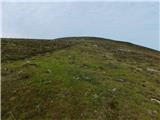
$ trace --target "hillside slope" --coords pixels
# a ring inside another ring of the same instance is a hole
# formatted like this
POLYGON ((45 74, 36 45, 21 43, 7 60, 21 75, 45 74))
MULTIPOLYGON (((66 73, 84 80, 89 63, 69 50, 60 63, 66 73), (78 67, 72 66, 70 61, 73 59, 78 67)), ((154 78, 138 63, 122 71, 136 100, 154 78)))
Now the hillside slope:
POLYGON ((2 120, 159 120, 160 118, 160 52, 129 43, 114 41, 108 39, 89 37, 71 37, 58 39, 52 41, 48 40, 32 40, 3 38, 1 41, 2 55, 2 98, 1 102, 2 108, 2 120))

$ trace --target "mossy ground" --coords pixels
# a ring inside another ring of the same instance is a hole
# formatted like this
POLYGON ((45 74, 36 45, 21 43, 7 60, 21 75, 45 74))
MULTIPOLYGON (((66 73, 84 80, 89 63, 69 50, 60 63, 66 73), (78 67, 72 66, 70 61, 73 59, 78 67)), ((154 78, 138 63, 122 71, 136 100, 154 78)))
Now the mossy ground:
MULTIPOLYGON (((67 47, 61 47, 61 49, 55 50, 48 50, 44 54, 34 55, 23 59, 19 58, 15 60, 11 59, 13 57, 9 52, 10 57, 7 58, 5 52, 3 53, 6 61, 2 62, 2 120, 160 120, 160 103, 150 100, 153 99, 160 100, 160 66, 159 62, 160 60, 159 52, 124 43, 100 40, 91 40, 88 38, 79 39, 71 42, 71 46, 67 47)), ((12 41, 8 42, 12 44, 12 41)))

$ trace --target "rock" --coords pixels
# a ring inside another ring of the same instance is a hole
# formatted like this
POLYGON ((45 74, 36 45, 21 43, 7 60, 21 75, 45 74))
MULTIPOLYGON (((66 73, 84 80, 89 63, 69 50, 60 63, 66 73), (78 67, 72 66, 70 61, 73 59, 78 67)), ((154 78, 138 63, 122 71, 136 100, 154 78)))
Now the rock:
POLYGON ((125 79, 121 78, 117 79, 116 80, 120 82, 125 82, 125 79))
POLYGON ((92 45, 97 48, 99 46, 95 44, 96 45, 92 45))
POLYGON ((85 77, 86 81, 87 80, 91 79, 89 77, 85 77))
POLYGON ((18 90, 14 90, 13 93, 16 93, 17 91, 18 90))
POLYGON ((94 113, 98 113, 98 111, 96 110, 94 110, 94 113))
POLYGON ((27 60, 26 63, 31 63, 31 61, 29 60, 27 60))
POLYGON ((155 114, 157 114, 159 113, 155 110, 153 110, 154 115, 155 114))
POLYGON ((50 73, 53 72, 49 69, 47 69, 46 73, 50 73))
POLYGON ((69 54, 68 58, 72 58, 71 54, 70 56, 69 54))
POLYGON ((19 75, 19 79, 24 80, 28 79, 29 78, 31 77, 26 73, 23 73, 19 75))
POLYGON ((88 67, 88 65, 86 64, 81 64, 80 66, 81 68, 88 67))
POLYGON ((114 92, 118 89, 114 88, 113 87, 112 92, 114 92))
POLYGON ((106 76, 106 79, 111 80, 113 80, 113 78, 109 76, 106 76))
POLYGON ((155 110, 147 110, 147 113, 152 116, 155 114, 157 114, 159 113, 155 110))
POLYGON ((151 97, 151 101, 155 102, 159 104, 160 104, 160 100, 152 98, 151 97))
POLYGON ((8 67, 7 69, 5 66, 4 71, 8 71, 8 67))
POLYGON ((117 50, 126 52, 130 52, 132 51, 128 49, 124 49, 120 48, 117 50))
POLYGON ((41 111, 41 108, 39 104, 37 104, 36 106, 35 104, 35 108, 39 111, 41 111))
POLYGON ((140 68, 136 68, 136 71, 142 71, 144 69, 140 68))
POLYGON ((6 68, 0 68, 2 69, 1 74, 4 76, 14 72, 12 69, 9 69, 5 67, 6 68))
POLYGON ((14 96, 9 99, 11 101, 15 101, 16 99, 16 97, 14 96))
POLYGON ((152 73, 156 73, 160 71, 157 70, 152 68, 147 68, 147 71, 152 73))
POLYGON ((20 74, 24 72, 25 71, 22 70, 18 71, 18 74, 20 74))
POLYGON ((87 96, 88 94, 88 92, 85 92, 84 95, 87 96))
POLYGON ((19 79, 23 79, 22 80, 30 78, 30 75, 26 72, 22 70, 18 72, 18 75, 19 79))
POLYGON ((85 75, 79 74, 81 75, 76 75, 72 78, 75 80, 82 80, 91 81, 92 79, 92 78, 85 75))
POLYGON ((152 116, 153 114, 152 115, 152 110, 147 110, 147 113, 152 116))
POLYGON ((81 78, 78 76, 74 76, 73 79, 78 80, 81 78))
POLYGON ((93 96, 94 99, 97 99, 98 97, 97 93, 96 95, 95 93, 93 96))
POLYGON ((45 79, 41 80, 38 82, 42 85, 46 85, 52 82, 49 80, 43 80, 45 79))

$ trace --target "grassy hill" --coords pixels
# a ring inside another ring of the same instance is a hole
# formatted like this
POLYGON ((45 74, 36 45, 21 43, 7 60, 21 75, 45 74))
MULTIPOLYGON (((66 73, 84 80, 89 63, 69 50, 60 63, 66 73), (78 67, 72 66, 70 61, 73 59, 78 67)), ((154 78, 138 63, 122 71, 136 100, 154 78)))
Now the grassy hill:
POLYGON ((160 52, 125 42, 114 41, 107 39, 91 37, 69 37, 53 40, 41 40, 17 39, 3 38, 1 41, 2 57, 1 80, 2 78, 1 92, 2 96, 1 103, 1 112, 2 120, 160 120, 160 52))

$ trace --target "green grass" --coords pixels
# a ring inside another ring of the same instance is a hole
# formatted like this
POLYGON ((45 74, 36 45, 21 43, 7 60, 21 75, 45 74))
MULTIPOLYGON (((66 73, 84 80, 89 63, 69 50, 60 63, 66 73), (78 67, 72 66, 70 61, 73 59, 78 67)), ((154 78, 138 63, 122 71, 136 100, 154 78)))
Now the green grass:
POLYGON ((46 41, 53 44, 51 46, 43 41, 32 41, 14 40, 2 40, 2 61, 2 73, 2 120, 13 120, 11 119, 22 120, 75 120, 156 120, 160 119, 160 104, 151 100, 151 97, 160 101, 160 64, 158 64, 160 60, 160 54, 159 52, 127 43, 113 41, 95 38, 65 38, 55 42, 53 41, 46 41), (18 54, 15 60, 12 49, 17 52, 19 45, 22 49, 24 46, 29 48, 18 54), (34 48, 34 44, 48 49, 47 54, 44 50, 42 54, 39 47, 34 48), (158 72, 147 71, 147 68, 151 68, 158 71, 158 72), (52 46, 58 43, 58 49, 52 46), (63 47, 67 45, 69 47, 63 47))

